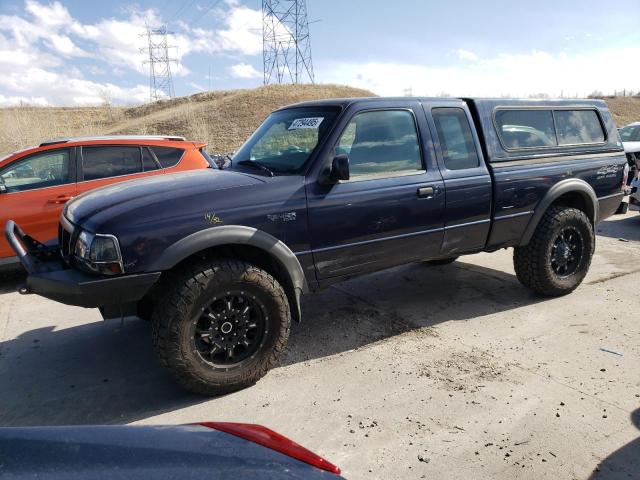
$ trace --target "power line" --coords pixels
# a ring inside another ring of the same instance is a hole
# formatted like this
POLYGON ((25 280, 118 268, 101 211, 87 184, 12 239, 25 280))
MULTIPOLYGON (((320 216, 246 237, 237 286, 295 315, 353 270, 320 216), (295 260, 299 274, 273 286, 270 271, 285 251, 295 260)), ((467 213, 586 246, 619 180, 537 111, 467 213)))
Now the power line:
POLYGON ((177 17, 182 13, 186 13, 191 7, 195 2, 197 0, 185 0, 175 13, 173 14, 171 18, 175 19, 179 18, 177 17))
POLYGON ((306 78, 314 84, 314 75, 312 61, 309 29, 307 15, 306 0, 262 0, 263 29, 263 58, 264 84, 275 83, 301 83, 306 78))
POLYGON ((221 3, 222 0, 212 0, 201 12, 197 12, 197 14, 193 17, 191 23, 190 21, 190 26, 193 27, 201 22, 211 10, 221 3))
POLYGON ((175 46, 169 46, 167 37, 170 33, 164 25, 153 30, 147 25, 146 32, 140 35, 147 37, 148 46, 139 50, 149 55, 149 59, 144 61, 143 64, 149 64, 150 74, 150 101, 156 101, 165 98, 173 98, 175 95, 171 71, 171 63, 178 60, 169 57, 169 50, 175 46))

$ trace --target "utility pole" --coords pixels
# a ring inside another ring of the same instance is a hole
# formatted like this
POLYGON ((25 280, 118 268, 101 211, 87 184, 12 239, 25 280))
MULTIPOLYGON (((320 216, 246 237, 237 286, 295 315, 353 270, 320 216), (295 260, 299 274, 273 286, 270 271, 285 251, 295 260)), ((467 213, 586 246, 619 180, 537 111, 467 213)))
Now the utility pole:
POLYGON ((307 14, 306 0, 262 0, 263 31, 263 80, 265 84, 275 83, 279 84, 286 83, 298 84, 307 81, 314 83, 314 76, 311 51, 309 25, 307 14))
POLYGON ((171 34, 165 26, 153 29, 147 26, 146 32, 140 35, 147 38, 148 46, 139 50, 149 55, 149 59, 144 61, 143 64, 149 64, 150 74, 150 101, 155 101, 166 98, 173 98, 175 95, 171 71, 171 63, 178 60, 169 57, 169 50, 175 46, 169 46, 167 36, 171 34))

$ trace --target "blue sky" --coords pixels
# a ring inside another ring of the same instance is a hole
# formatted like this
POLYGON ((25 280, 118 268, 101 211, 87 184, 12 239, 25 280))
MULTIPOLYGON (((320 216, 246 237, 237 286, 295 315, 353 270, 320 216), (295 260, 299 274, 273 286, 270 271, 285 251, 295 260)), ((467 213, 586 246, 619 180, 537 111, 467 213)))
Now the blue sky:
MULTIPOLYGON (((347 84, 369 89, 380 95, 401 95, 407 88, 417 95, 500 95, 523 96, 538 94, 584 96, 596 90, 606 93, 624 89, 640 90, 640 0, 619 0, 608 4, 582 0, 521 2, 507 1, 467 1, 449 2, 414 0, 390 2, 355 0, 307 0, 314 64, 317 82, 347 84)), ((173 53, 180 63, 173 67, 176 95, 185 95, 208 89, 250 88, 262 84, 261 2, 257 0, 225 0, 93 1, 1 0, 0 11, 0 106, 23 102, 45 105, 72 105, 99 104, 107 99, 117 105, 144 102, 149 96, 147 67, 142 64, 144 39, 139 36, 146 23, 153 25, 165 24, 175 33, 169 41, 178 47, 173 53)))

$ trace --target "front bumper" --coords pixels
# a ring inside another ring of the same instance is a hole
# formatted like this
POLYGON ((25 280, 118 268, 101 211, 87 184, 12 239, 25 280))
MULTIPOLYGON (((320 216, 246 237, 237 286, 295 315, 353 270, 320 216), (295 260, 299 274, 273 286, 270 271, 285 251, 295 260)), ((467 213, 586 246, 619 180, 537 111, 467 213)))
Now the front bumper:
POLYGON ((59 259, 59 255, 52 255, 51 251, 45 252, 35 246, 33 240, 25 234, 15 222, 9 220, 5 227, 5 235, 9 244, 16 253, 18 258, 28 273, 26 286, 20 289, 21 293, 33 293, 69 305, 79 306, 87 308, 106 307, 128 304, 138 301, 144 297, 158 280, 161 274, 160 272, 136 274, 114 277, 99 277, 77 270, 69 268, 59 259))

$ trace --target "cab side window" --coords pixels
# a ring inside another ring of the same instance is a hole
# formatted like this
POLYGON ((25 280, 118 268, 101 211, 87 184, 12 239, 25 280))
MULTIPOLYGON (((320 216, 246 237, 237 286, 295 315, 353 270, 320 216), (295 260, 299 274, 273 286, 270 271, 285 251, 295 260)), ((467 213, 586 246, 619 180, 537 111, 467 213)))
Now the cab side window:
POLYGON ((184 150, 176 148, 168 147, 153 146, 149 147, 153 152, 158 160, 162 168, 167 168, 172 167, 178 164, 184 152, 184 150))
POLYGON ((434 108, 432 112, 443 157, 445 167, 449 170, 458 170, 479 167, 479 159, 468 119, 464 110, 459 108, 434 108))
POLYGON ((93 180, 138 173, 142 173, 142 165, 140 148, 136 146, 92 146, 88 147, 82 147, 82 160, 84 180, 93 180))
POLYGON ((70 161, 69 150, 65 149, 38 153, 17 161, 4 168, 0 173, 0 183, 5 185, 8 192, 14 192, 30 190, 73 183, 72 172, 70 165, 70 161))
POLYGON ((417 172, 423 169, 416 125, 412 113, 406 110, 383 110, 363 112, 355 115, 345 129, 336 147, 336 154, 345 154, 349 155, 350 172, 351 178, 355 178, 375 174, 394 174, 408 172, 417 172))
POLYGON ((156 170, 159 168, 157 163, 153 156, 153 154, 149 151, 148 147, 142 147, 141 152, 142 150, 142 160, 144 172, 156 170))

